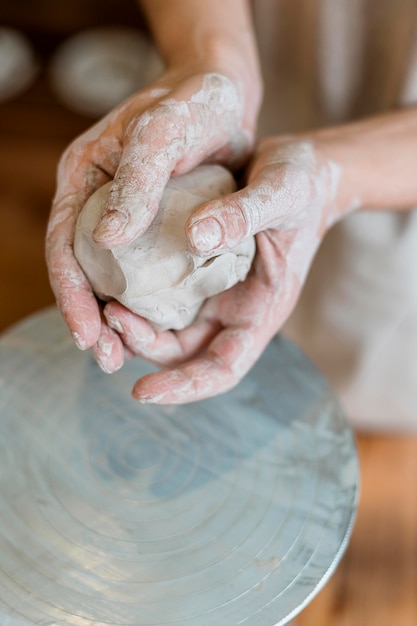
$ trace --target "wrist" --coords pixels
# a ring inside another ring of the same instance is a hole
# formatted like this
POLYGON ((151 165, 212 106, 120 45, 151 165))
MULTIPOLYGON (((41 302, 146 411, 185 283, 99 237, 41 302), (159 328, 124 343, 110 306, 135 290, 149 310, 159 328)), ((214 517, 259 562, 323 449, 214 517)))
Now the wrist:
POLYGON ((167 67, 168 74, 179 77, 194 74, 218 73, 228 78, 235 84, 242 95, 246 117, 245 126, 254 129, 263 93, 263 88, 254 31, 248 0, 177 0, 173 3, 162 0, 142 0, 141 3, 145 11, 157 45, 167 67))
POLYGON ((311 133, 311 139, 319 156, 319 160, 335 164, 340 173, 334 202, 328 205, 328 220, 334 222, 355 211, 362 209, 369 211, 376 210, 408 210, 417 206, 417 186, 415 175, 415 155, 417 151, 417 109, 404 109, 364 119, 337 127, 322 129, 311 133))

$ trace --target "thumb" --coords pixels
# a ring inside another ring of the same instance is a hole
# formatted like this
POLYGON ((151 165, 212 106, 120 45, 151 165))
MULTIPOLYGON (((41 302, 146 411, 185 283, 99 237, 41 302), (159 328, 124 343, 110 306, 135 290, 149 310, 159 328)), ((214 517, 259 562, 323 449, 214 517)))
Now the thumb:
POLYGON ((265 189, 265 186, 249 185, 240 191, 200 205, 187 220, 186 227, 186 235, 190 247, 197 255, 208 256, 226 249, 234 248, 243 240, 272 225, 277 216, 272 214, 274 206, 276 211, 275 195, 272 188, 265 189))

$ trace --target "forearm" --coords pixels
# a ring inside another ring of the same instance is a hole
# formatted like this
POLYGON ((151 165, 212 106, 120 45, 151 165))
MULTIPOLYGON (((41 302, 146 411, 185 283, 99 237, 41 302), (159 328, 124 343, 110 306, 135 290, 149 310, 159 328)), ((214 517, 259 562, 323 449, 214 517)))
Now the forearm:
POLYGON ((240 82, 248 98, 258 105, 262 95, 262 86, 254 32, 251 16, 249 0, 139 0, 147 18, 149 25, 159 49, 168 67, 174 69, 192 65, 209 72, 226 73, 231 79, 240 82))
POLYGON ((411 108, 377 116, 341 126, 318 131, 311 136, 317 150, 334 163, 339 169, 339 179, 334 218, 342 217, 355 209, 374 210, 405 210, 417 207, 417 108, 411 108))

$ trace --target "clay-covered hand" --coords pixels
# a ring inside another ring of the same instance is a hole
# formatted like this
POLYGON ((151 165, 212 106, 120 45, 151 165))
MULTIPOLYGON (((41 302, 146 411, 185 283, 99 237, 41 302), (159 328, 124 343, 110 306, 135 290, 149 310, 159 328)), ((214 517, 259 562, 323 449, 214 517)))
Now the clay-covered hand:
POLYGON ((58 184, 48 227, 46 251, 51 284, 59 306, 78 346, 83 349, 94 346, 96 358, 105 371, 112 371, 123 362, 123 347, 118 336, 106 324, 97 301, 73 254, 73 242, 76 219, 87 199, 97 188, 114 178, 107 210, 94 233, 96 242, 105 248, 126 244, 146 230, 155 215, 165 186, 170 176, 189 171, 203 161, 220 162, 232 167, 245 159, 252 146, 257 105, 249 102, 238 80, 218 71, 196 71, 195 67, 170 70, 154 85, 130 98, 72 143, 61 158, 58 173, 58 184))
POLYGON ((194 212, 187 225, 188 238, 193 250, 205 256, 235 246, 249 235, 256 234, 257 254, 246 281, 208 300, 191 326, 181 331, 156 333, 146 321, 134 315, 117 303, 109 303, 103 310, 110 326, 119 333, 127 349, 165 368, 142 378, 135 385, 133 395, 140 401, 167 403, 183 403, 214 395, 230 389, 247 373, 274 334, 278 331, 289 315, 298 297, 311 262, 325 232, 338 213, 338 189, 339 167, 312 142, 281 138, 264 140, 259 147, 249 173, 247 186, 240 191, 203 205, 194 212))

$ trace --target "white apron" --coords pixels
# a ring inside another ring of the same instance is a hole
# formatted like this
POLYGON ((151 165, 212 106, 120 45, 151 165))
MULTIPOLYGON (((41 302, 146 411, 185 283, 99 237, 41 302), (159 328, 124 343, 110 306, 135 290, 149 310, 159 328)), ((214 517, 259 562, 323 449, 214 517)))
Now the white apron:
MULTIPOLYGON (((332 384, 351 422, 358 428, 417 432, 417 211, 404 212, 361 212, 347 218, 328 233, 317 255, 298 304, 284 330, 311 358, 332 384)), ((417 0, 254 0, 254 12, 266 88, 265 101, 261 116, 260 136, 282 132, 298 131, 351 120, 417 102, 417 0)))

